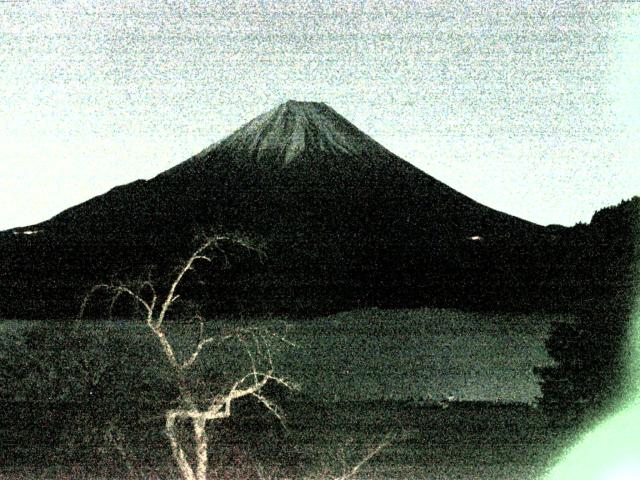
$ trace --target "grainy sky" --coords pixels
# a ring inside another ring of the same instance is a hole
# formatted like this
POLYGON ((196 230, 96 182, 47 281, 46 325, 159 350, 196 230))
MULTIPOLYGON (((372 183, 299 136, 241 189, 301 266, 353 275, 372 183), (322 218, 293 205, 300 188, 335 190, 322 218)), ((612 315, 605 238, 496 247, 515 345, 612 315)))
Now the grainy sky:
POLYGON ((638 2, 457 1, 407 2, 159 1, 122 0, 76 1, 0 0, 0 229, 38 222, 116 185, 157 174, 225 136, 246 121, 288 99, 324 101, 391 150, 437 178, 484 204, 542 224, 588 221, 594 210, 640 193, 640 7, 638 2))

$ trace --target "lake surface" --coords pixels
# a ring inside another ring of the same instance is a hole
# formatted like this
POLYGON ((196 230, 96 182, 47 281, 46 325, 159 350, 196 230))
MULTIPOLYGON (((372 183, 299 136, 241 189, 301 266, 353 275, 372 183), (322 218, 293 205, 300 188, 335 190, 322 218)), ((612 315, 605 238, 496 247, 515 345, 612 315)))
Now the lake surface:
POLYGON ((524 315, 479 313, 439 309, 385 310, 376 309, 342 313, 294 324, 289 335, 299 344, 297 354, 286 359, 285 371, 320 398, 334 398, 340 400, 393 400, 455 397, 459 400, 532 402, 540 393, 538 382, 532 371, 533 367, 551 363, 544 345, 554 316, 535 314, 524 315))
MULTIPOLYGON (((334 400, 416 400, 454 398, 459 400, 532 402, 540 393, 538 382, 532 371, 533 367, 550 363, 544 344, 552 321, 559 316, 536 314, 498 314, 424 308, 407 310, 385 310, 373 309, 354 311, 310 319, 272 319, 246 320, 242 323, 259 324, 281 332, 283 322, 287 324, 286 335, 297 346, 281 348, 275 354, 275 364, 279 372, 298 383, 303 393, 315 399, 334 400)), ((87 322, 97 335, 104 328, 105 334, 129 336, 137 344, 153 341, 142 322, 120 321, 87 322)), ((36 321, 0 321, 0 344, 20 336, 20 332, 38 325, 36 321)), ((188 345, 193 341, 193 336, 182 328, 174 337, 179 344, 188 345)), ((219 319, 210 323, 216 329, 230 320, 219 319)), ((242 360, 235 356, 222 361, 236 363, 242 360)))

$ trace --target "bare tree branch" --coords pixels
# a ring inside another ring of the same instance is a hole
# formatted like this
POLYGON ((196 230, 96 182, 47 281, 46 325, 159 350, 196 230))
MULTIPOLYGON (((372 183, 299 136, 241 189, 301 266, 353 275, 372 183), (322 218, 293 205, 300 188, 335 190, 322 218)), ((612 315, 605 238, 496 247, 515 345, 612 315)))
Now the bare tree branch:
POLYGON ((389 443, 386 438, 374 448, 369 451, 362 459, 347 472, 342 475, 343 476, 336 477, 332 480, 348 480, 355 477, 358 473, 360 469, 374 457, 377 455, 385 448, 389 445, 389 443))
POLYGON ((199 341, 194 351, 189 358, 180 365, 180 368, 184 370, 192 366, 197 359, 199 355, 202 350, 207 344, 212 343, 216 341, 216 339, 212 337, 208 337, 199 341))
POLYGON ((90 298, 101 289, 112 295, 109 309, 110 313, 121 296, 126 295, 133 299, 135 304, 143 307, 146 313, 145 321, 150 331, 157 339, 171 367, 177 376, 182 407, 165 411, 165 432, 168 438, 173 456, 183 480, 205 480, 208 464, 208 444, 206 430, 206 421, 231 417, 233 401, 252 395, 282 422, 283 417, 278 407, 260 392, 270 380, 288 388, 297 388, 285 379, 274 375, 271 341, 284 341, 283 337, 268 334, 257 328, 240 329, 217 337, 204 335, 204 319, 197 311, 194 317, 199 323, 198 341, 190 354, 180 362, 163 326, 169 309, 180 297, 177 291, 186 274, 200 261, 212 263, 213 258, 205 253, 211 249, 216 251, 227 266, 229 261, 227 255, 220 245, 222 241, 230 241, 259 254, 263 253, 245 239, 236 239, 221 235, 207 238, 177 270, 166 294, 160 297, 154 285, 149 279, 139 282, 134 287, 123 284, 98 284, 91 289, 82 302, 79 318, 83 317, 90 298), (197 404, 195 396, 188 385, 185 374, 196 362, 207 345, 235 338, 242 344, 250 364, 250 371, 232 384, 224 393, 212 397, 207 408, 202 408, 197 404), (178 420, 191 421, 195 446, 195 469, 190 463, 177 435, 178 420))
POLYGON ((252 395, 255 397, 281 422, 284 421, 283 417, 278 408, 275 404, 264 396, 257 392, 252 395))
POLYGON ((92 287, 83 300, 79 315, 79 319, 82 319, 90 298, 99 290, 104 290, 112 292, 116 298, 123 294, 129 295, 133 300, 143 306, 150 317, 153 313, 151 306, 145 300, 135 293, 128 287, 120 285, 99 284, 92 287))

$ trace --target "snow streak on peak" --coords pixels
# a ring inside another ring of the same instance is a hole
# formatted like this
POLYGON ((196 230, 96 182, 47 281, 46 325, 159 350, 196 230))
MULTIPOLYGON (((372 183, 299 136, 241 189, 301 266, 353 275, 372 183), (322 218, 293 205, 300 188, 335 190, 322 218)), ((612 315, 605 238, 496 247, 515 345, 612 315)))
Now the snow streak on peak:
POLYGON ((220 148, 234 150, 258 161, 265 159, 277 159, 279 164, 286 165, 303 155, 307 157, 326 154, 353 157, 365 155, 370 156, 373 152, 389 154, 386 149, 362 132, 325 103, 294 101, 290 100, 249 122, 218 144, 220 148))

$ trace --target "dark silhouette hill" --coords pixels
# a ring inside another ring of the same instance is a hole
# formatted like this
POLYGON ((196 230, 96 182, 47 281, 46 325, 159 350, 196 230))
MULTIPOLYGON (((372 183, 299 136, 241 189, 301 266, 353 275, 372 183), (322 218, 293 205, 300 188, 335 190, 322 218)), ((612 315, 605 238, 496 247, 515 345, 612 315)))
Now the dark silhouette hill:
POLYGON ((92 284, 112 278, 134 278, 151 273, 162 276, 193 248, 195 235, 212 232, 237 233, 263 243, 266 255, 261 262, 240 255, 223 275, 213 269, 197 297, 214 311, 297 312, 324 312, 359 306, 391 306, 434 305, 497 309, 555 307, 539 275, 557 275, 539 262, 567 233, 556 227, 549 229, 487 207, 456 191, 391 153, 325 104, 289 101, 247 123, 228 137, 148 181, 140 180, 114 189, 59 214, 44 223, 0 233, 0 253, 5 261, 0 277, 1 317, 45 317, 74 315, 81 295, 92 284))
POLYGON ((574 321, 559 321, 554 324, 546 343, 549 353, 556 364, 537 369, 543 394, 542 406, 556 412, 564 412, 576 418, 598 417, 618 407, 622 399, 633 393, 629 383, 630 366, 634 363, 637 329, 632 326, 637 320, 637 304, 640 293, 640 197, 634 197, 617 205, 602 209, 594 214, 589 225, 582 224, 566 231, 568 237, 561 248, 563 262, 557 262, 558 267, 557 284, 562 285, 573 281, 576 286, 573 307, 574 321), (571 262, 576 266, 569 269, 571 262))

